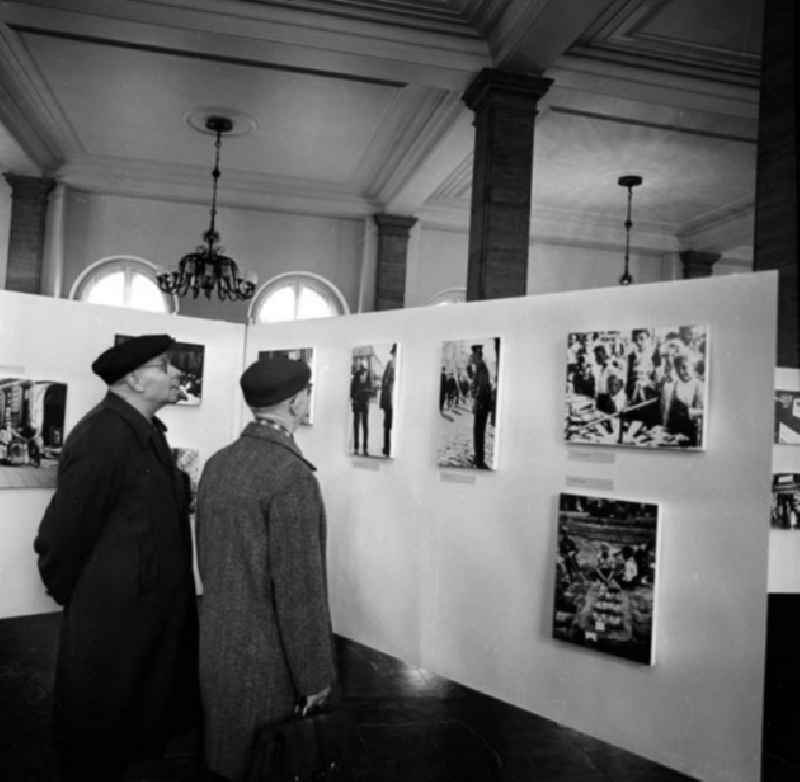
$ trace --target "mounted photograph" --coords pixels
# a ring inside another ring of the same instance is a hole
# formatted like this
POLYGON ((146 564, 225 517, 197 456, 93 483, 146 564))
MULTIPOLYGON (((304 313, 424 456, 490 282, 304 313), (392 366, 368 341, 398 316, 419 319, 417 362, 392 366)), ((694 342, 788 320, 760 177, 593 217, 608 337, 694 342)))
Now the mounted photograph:
POLYGON ((303 348, 283 349, 279 349, 259 351, 258 355, 258 359, 272 358, 280 356, 294 360, 303 360, 310 369, 308 412, 300 421, 300 425, 309 426, 313 424, 313 410, 314 392, 313 388, 314 378, 314 349, 310 347, 303 348))
POLYGON ((57 467, 64 439, 64 426, 67 390, 67 384, 58 382, 17 378, 0 378, 0 489, 39 488, 52 488, 56 486, 57 467))
POLYGON ((349 413, 352 424, 349 428, 348 452, 354 456, 392 458, 392 432, 396 399, 395 395, 397 342, 356 346, 351 353, 349 396, 349 413))
POLYGON ((572 332, 567 335, 565 441, 581 445, 618 445, 657 449, 704 449, 707 402, 708 352, 708 327, 704 325, 681 325, 664 327, 646 327, 615 331, 572 332))
MULTIPOLYGON (((201 401, 204 369, 204 346, 195 344, 176 341, 168 351, 170 363, 181 371, 180 386, 180 396, 175 405, 199 405, 201 401)), ((121 344, 131 338, 130 336, 117 334, 114 341, 115 345, 121 344)))
POLYGON ((657 567, 658 509, 657 504, 563 493, 559 500, 553 634, 554 638, 641 663, 652 665, 654 661, 654 599, 657 567))
POLYGON ((439 467, 493 470, 496 466, 496 446, 498 385, 500 337, 443 342, 441 350, 438 405, 438 435, 437 462, 439 467))
POLYGON ((774 443, 779 444, 800 445, 800 391, 780 390, 775 390, 774 397, 774 443))
POLYGON ((773 482, 772 501, 770 517, 770 527, 777 529, 796 530, 800 529, 800 474, 792 473, 773 474, 773 482))

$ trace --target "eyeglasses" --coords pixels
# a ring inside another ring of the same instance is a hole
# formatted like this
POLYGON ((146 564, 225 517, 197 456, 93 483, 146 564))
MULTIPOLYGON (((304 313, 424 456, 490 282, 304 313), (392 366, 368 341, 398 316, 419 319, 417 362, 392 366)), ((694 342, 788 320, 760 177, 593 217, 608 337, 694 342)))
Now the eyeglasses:
POLYGON ((141 365, 140 368, 154 368, 159 369, 162 373, 167 373, 170 365, 170 360, 166 357, 161 357, 160 359, 149 361, 141 365))

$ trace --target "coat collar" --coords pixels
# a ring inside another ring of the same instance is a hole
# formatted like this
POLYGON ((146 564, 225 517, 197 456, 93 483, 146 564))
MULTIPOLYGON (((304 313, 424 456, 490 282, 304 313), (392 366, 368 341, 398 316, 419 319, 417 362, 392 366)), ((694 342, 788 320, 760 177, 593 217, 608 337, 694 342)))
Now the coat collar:
POLYGON ((146 447, 152 436, 155 428, 162 432, 166 432, 166 426, 158 417, 153 416, 151 425, 146 418, 120 396, 109 390, 101 404, 105 407, 114 411, 127 422, 134 432, 142 445, 146 447))
POLYGON ((263 425, 253 421, 246 426, 242 433, 242 437, 250 437, 264 441, 267 441, 286 449, 307 464, 311 470, 316 470, 315 466, 305 458, 295 442, 293 437, 288 436, 281 431, 270 426, 263 425))

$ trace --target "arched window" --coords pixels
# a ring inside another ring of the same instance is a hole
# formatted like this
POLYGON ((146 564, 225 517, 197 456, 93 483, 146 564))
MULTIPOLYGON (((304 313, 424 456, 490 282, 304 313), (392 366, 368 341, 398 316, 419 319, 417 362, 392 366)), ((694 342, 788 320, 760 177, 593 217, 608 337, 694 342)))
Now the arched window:
POLYGON ((322 277, 308 272, 291 272, 276 276, 264 283, 256 293, 249 308, 249 320, 254 323, 267 323, 305 319, 330 317, 349 313, 346 302, 340 291, 331 283, 322 277))
POLYGON ((157 269, 154 264, 142 259, 124 256, 118 256, 101 260, 86 268, 76 280, 70 292, 70 298, 93 303, 137 309, 148 311, 169 313, 177 311, 177 302, 173 296, 160 292, 156 280, 157 269))
POLYGON ((461 287, 451 288, 439 292, 427 302, 427 306, 437 306, 456 303, 462 303, 466 302, 466 289, 461 287))

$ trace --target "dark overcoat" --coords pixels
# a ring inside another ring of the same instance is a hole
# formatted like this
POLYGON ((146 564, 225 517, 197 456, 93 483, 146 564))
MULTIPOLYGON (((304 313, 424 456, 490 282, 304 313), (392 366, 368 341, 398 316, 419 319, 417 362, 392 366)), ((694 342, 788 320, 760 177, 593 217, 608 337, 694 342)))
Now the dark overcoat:
POLYGON ((196 665, 197 645, 197 620, 185 486, 167 448, 163 424, 155 417, 152 424, 120 397, 111 392, 74 427, 65 443, 59 465, 57 488, 46 510, 34 544, 41 576, 49 594, 63 607, 55 685, 54 731, 64 765, 77 772, 92 757, 100 768, 105 761, 110 768, 140 754, 157 753, 171 733, 184 729, 198 701, 196 665))
POLYGON ((305 460, 290 435, 253 421, 236 442, 215 454, 206 464, 199 485, 196 530, 199 569, 204 591, 200 609, 200 679, 205 718, 206 760, 211 770, 238 781, 244 772, 254 731, 261 724, 289 716, 295 702, 295 687, 300 694, 316 693, 334 682, 335 672, 326 580, 326 520, 320 489, 311 464, 305 460))

